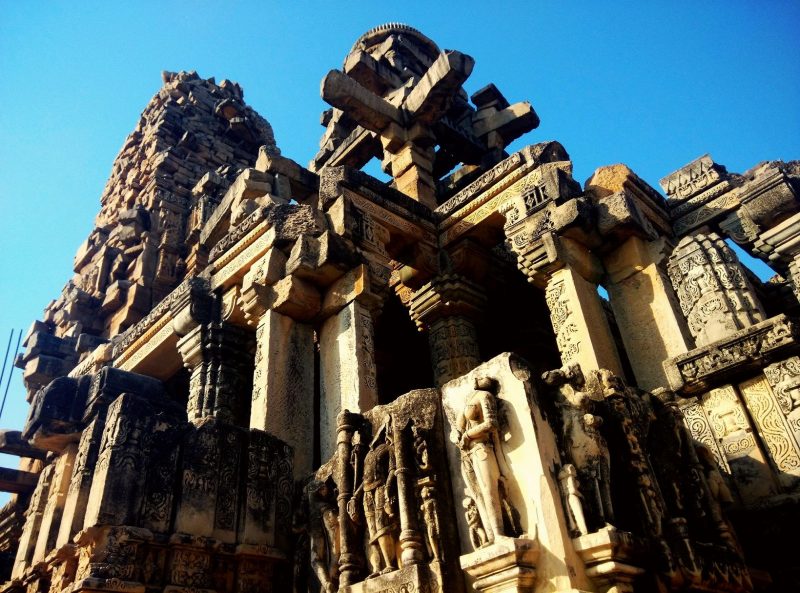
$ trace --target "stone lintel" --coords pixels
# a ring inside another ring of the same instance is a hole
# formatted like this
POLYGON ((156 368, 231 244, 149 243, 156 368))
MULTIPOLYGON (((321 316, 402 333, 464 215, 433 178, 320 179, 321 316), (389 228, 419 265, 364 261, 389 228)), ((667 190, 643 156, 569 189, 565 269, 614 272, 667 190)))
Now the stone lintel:
POLYGON ((343 71, 360 84, 374 93, 381 95, 389 88, 400 88, 404 83, 391 69, 375 59, 368 53, 361 50, 356 50, 347 55, 344 65, 343 71))
MULTIPOLYGON (((671 234, 670 216, 667 210, 667 203, 659 193, 624 164, 617 164, 599 168, 594 173, 585 183, 585 189, 593 194, 600 207, 600 217, 599 226, 611 226, 624 225, 652 239, 655 234, 671 234), (603 221, 604 210, 609 210, 605 218, 614 217, 621 219, 615 225, 609 220, 603 221), (615 207, 615 202, 624 202, 624 209, 620 210, 619 206, 615 207)), ((609 231, 601 229, 601 234, 605 234, 609 231)))
POLYGON ((758 237, 754 244, 755 251, 765 257, 774 262, 786 265, 800 252, 800 212, 789 217, 785 220, 763 232, 759 233, 758 237))
POLYGON ((18 494, 29 494, 34 490, 38 481, 38 474, 8 468, 0 467, 0 491, 18 494))
POLYGON ((434 218, 431 209, 414 200, 402 192, 355 168, 344 166, 328 167, 321 173, 320 190, 320 202, 323 209, 327 210, 344 193, 343 189, 349 189, 365 201, 369 201, 385 210, 398 216, 409 224, 422 227, 431 232, 435 231, 434 218))
POLYGON ((751 221, 761 227, 770 227, 776 221, 797 210, 800 206, 797 193, 786 174, 776 165, 772 165, 758 172, 753 180, 747 182, 738 190, 743 210, 751 221))
POLYGON ((540 121, 538 115, 528 101, 516 103, 499 110, 491 115, 474 122, 474 132, 478 137, 487 136, 493 133, 499 134, 503 148, 520 136, 538 127, 540 121))
POLYGON ((22 457, 43 460, 47 454, 46 450, 34 447, 27 441, 23 439, 20 431, 10 430, 0 430, 0 453, 22 457))
POLYGON ((796 323, 786 316, 781 314, 734 333, 728 337, 667 360, 663 364, 671 389, 682 394, 689 394, 710 389, 729 381, 733 376, 756 369, 797 351, 800 331, 796 323))
POLYGON ((302 235, 297 239, 286 262, 285 271, 287 275, 292 275, 322 287, 328 286, 339 278, 357 262, 356 257, 351 248, 343 239, 334 233, 327 231, 318 237, 302 235))

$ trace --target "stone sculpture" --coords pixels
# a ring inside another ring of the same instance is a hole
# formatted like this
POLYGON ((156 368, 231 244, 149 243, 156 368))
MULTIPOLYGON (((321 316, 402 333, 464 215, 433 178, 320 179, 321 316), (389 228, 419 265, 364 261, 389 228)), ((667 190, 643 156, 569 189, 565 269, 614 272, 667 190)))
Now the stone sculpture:
POLYGON ((397 489, 395 473, 396 462, 392 439, 392 425, 390 416, 384 422, 370 444, 364 460, 363 481, 354 492, 348 504, 348 512, 355 522, 360 522, 362 516, 358 509, 359 503, 362 508, 370 545, 374 547, 377 553, 369 556, 378 560, 373 564, 370 576, 391 572, 398 569, 398 551, 399 543, 397 537, 399 529, 397 502, 397 489))
POLYGON ((308 486, 308 500, 310 509, 309 526, 310 554, 310 563, 313 570, 323 587, 325 593, 331 593, 338 590, 338 567, 340 548, 340 537, 337 510, 332 501, 333 497, 327 482, 313 481, 308 486))
POLYGON ((510 535, 514 524, 512 514, 513 510, 507 498, 506 487, 506 476, 510 476, 510 471, 506 464, 499 438, 499 428, 496 399, 491 390, 494 382, 487 376, 475 379, 475 390, 468 399, 458 420, 456 431, 451 437, 462 451, 462 471, 478 510, 489 543, 502 536, 510 535))
POLYGON ((665 197, 623 164, 601 167, 581 185, 565 148, 552 140, 507 153, 508 144, 540 123, 530 103, 509 101, 493 83, 468 96, 463 85, 474 69, 471 56, 439 46, 413 27, 392 22, 366 32, 322 83, 324 135, 309 168, 279 153, 269 124, 246 105, 238 83, 201 78, 195 72, 163 73, 163 83, 114 162, 94 228, 74 257, 74 275, 29 332, 19 359, 31 407, 25 428, 0 432, 0 452, 20 456, 19 468, 0 471, 0 486, 13 496, 0 513, 0 593, 217 592, 463 593, 465 578, 480 592, 792 591, 800 589, 800 566, 791 545, 800 515, 800 328, 800 163, 769 161, 737 175, 704 155, 661 180, 665 197), (774 268, 776 277, 763 283, 735 256, 730 241, 774 268), (375 157, 392 180, 387 183, 359 170, 375 157))

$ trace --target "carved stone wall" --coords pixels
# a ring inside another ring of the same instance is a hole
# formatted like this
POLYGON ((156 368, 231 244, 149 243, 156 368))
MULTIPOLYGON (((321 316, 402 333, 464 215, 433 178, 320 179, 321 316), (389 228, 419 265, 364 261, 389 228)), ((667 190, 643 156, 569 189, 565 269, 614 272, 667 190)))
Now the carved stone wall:
POLYGON ((325 133, 309 169, 278 153, 269 124, 248 107, 237 84, 170 72, 117 157, 93 231, 75 258, 75 276, 30 331, 17 364, 24 368, 31 409, 22 431, 0 431, 0 451, 20 456, 20 469, 0 471, 0 486, 15 496, 0 513, 0 553, 9 579, 0 593, 129 591, 133 593, 358 593, 513 592, 786 591, 800 588, 800 564, 785 540, 795 538, 800 511, 800 343, 797 292, 800 164, 768 162, 738 176, 705 155, 661 180, 666 198, 623 164, 602 167, 581 187, 564 146, 549 140, 507 155, 507 145, 539 123, 529 102, 510 103, 492 83, 468 96, 463 87, 475 60, 455 50, 442 50, 415 28, 391 23, 368 31, 322 83, 325 133), (764 283, 747 271, 723 237, 773 265, 781 276, 764 283), (393 180, 387 184, 357 169, 376 157, 393 180))

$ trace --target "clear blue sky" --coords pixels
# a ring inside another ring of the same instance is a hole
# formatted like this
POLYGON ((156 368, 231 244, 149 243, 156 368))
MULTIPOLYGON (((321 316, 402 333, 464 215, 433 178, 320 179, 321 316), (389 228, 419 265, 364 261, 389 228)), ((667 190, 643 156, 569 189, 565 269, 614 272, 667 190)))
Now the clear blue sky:
MULTIPOLYGON (((458 49, 475 57, 476 67, 466 86, 469 93, 493 81, 511 101, 530 100, 542 119, 541 127, 511 147, 552 139, 563 143, 573 159, 577 179, 582 182, 599 166, 623 161, 655 187, 661 177, 706 152, 733 171, 741 172, 762 160, 800 158, 800 3, 794 2, 481 2, 177 2, 52 2, 0 0, 0 339, 3 352, 10 328, 28 327, 69 278, 74 252, 90 231, 113 159, 150 98, 160 88, 160 70, 197 70, 202 77, 230 78, 243 85, 246 101, 270 121, 282 153, 304 164, 314 155, 321 132, 319 82, 330 68, 339 68, 353 41, 370 27, 397 20, 419 28, 443 48, 458 49)), ((21 428, 27 410, 18 369, 0 427, 21 428)))

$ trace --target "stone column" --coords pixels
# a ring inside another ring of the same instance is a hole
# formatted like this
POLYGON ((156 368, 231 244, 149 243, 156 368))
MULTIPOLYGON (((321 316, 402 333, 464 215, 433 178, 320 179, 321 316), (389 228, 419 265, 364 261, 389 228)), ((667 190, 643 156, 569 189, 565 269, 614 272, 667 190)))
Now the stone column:
POLYGON ((435 380, 438 386, 450 380, 468 372, 480 363, 480 357, 477 333, 474 323, 469 317, 459 315, 439 318, 431 322, 428 335, 435 380))
POLYGON ((418 515, 416 506, 417 498, 415 492, 413 454, 410 450, 411 431, 410 422, 404 427, 396 423, 392 423, 396 462, 395 473, 397 481, 399 514, 401 530, 399 536, 401 551, 401 559, 404 566, 420 563, 424 559, 424 545, 418 523, 418 515))
POLYGON ((336 418, 343 409, 360 412, 367 411, 377 405, 378 400, 374 354, 374 327, 373 310, 358 299, 354 299, 337 312, 324 321, 320 329, 319 341, 320 355, 320 437, 321 459, 329 459, 336 449, 336 418))
POLYGON ((485 305, 486 297, 478 286, 465 278, 455 275, 442 275, 424 285, 411 296, 411 317, 420 328, 426 328, 428 332, 435 381, 437 385, 442 385, 450 380, 467 373, 480 363, 480 355, 476 329, 473 321, 480 313, 485 305))
POLYGON ((84 529, 102 524, 121 525, 133 525, 137 524, 144 495, 147 459, 149 454, 148 440, 154 426, 156 411, 145 396, 124 392, 109 407, 92 485, 86 507, 84 529))
POLYGON ((435 154, 434 146, 435 140, 429 130, 422 126, 417 125, 408 130, 401 129, 397 126, 390 126, 384 131, 381 139, 385 151, 384 160, 384 167, 387 171, 394 178, 397 189, 433 210, 437 207, 435 182, 432 171, 435 154))
POLYGON ((336 453, 337 459, 335 479, 338 490, 337 501, 339 522, 340 542, 339 571, 340 587, 346 587, 354 583, 360 568, 359 555, 357 551, 358 544, 347 509, 347 505, 352 496, 354 484, 353 468, 351 464, 352 439, 357 427, 360 417, 344 409, 337 415, 336 438, 336 453))
POLYGON ((50 464, 44 468, 40 474, 38 484, 31 497, 26 514, 26 520, 18 544, 16 556, 11 578, 21 578, 26 568, 30 565, 50 491, 52 479, 55 472, 55 464, 50 464))
POLYGON ((209 417, 216 417, 223 421, 241 426, 246 425, 249 414, 249 403, 244 400, 249 387, 244 381, 250 357, 250 338, 249 331, 224 322, 203 324, 197 326, 179 340, 177 346, 186 367, 191 373, 189 399, 187 403, 187 414, 190 421, 197 421, 209 417))
POLYGON ((304 476, 312 471, 314 456, 314 328, 307 321, 319 309, 319 296, 315 289, 304 282, 290 276, 279 280, 283 274, 287 257, 274 248, 245 275, 240 300, 248 326, 256 328, 256 352, 249 426, 272 434, 289 444, 294 450, 294 468, 298 476, 304 476))
POLYGON ((50 489, 44 511, 33 556, 32 563, 41 562, 54 547, 58 533, 72 474, 73 466, 76 457, 77 447, 74 443, 66 446, 64 450, 54 463, 55 467, 50 489))
POLYGON ((637 384, 646 391, 669 385, 662 363, 663 360, 685 353, 692 348, 690 336, 667 276, 660 263, 664 256, 665 241, 661 240, 650 242, 636 236, 631 236, 621 245, 604 258, 607 275, 606 289, 637 384))
POLYGON ((99 452, 104 425, 104 421, 102 417, 97 417, 84 429, 78 446, 61 522, 60 528, 56 542, 56 547, 60 547, 70 542, 72 538, 83 526, 85 511, 89 496, 95 466, 99 452))
POLYGON ((565 265, 551 273, 547 282, 545 294, 551 320, 560 354, 564 365, 579 363, 582 369, 607 369, 618 375, 623 376, 622 368, 606 315, 595 285, 582 277, 569 265, 565 265))
POLYGON ((263 430, 284 440, 294 448, 294 463, 298 476, 303 476, 311 472, 313 463, 314 421, 313 397, 314 389, 314 327, 268 309, 259 319, 256 331, 256 349, 252 399, 250 414, 250 427, 263 430))

